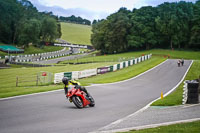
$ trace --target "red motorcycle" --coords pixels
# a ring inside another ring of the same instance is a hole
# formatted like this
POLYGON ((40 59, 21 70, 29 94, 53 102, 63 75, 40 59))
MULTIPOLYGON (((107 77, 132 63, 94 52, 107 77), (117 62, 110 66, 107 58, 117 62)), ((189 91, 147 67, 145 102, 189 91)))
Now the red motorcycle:
POLYGON ((71 87, 73 88, 69 90, 68 91, 68 92, 66 96, 69 100, 69 101, 74 103, 76 107, 81 109, 82 108, 87 106, 88 104, 90 107, 94 107, 95 106, 95 102, 93 98, 89 93, 88 96, 89 94, 89 98, 84 91, 82 91, 78 88, 71 87))

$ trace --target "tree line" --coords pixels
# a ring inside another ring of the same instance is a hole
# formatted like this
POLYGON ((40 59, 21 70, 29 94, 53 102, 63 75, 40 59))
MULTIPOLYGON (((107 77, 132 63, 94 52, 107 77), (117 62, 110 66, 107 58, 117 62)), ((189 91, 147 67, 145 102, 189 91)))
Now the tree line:
POLYGON ((59 18, 60 21, 65 22, 75 23, 78 24, 91 25, 91 21, 86 19, 80 18, 82 17, 77 17, 73 15, 69 17, 65 17, 61 16, 59 18))
POLYGON ((40 46, 44 44, 41 42, 52 42, 57 38, 61 37, 61 26, 58 20, 58 17, 53 15, 51 12, 38 12, 38 11, 32 4, 32 3, 27 0, 0 0, 0 42, 8 44, 13 44, 26 47, 27 45, 31 43, 37 46, 40 46))
POLYGON ((124 8, 120 8, 117 12, 112 14, 105 19, 99 21, 95 21, 92 26, 92 30, 91 41, 93 45, 97 50, 101 50, 102 53, 116 53, 123 52, 131 50, 145 49, 158 48, 168 48, 175 49, 173 48, 194 49, 200 49, 200 0, 197 0, 196 3, 188 2, 183 1, 170 3, 166 2, 155 7, 149 6, 142 7, 139 9, 134 9, 131 11, 124 8))

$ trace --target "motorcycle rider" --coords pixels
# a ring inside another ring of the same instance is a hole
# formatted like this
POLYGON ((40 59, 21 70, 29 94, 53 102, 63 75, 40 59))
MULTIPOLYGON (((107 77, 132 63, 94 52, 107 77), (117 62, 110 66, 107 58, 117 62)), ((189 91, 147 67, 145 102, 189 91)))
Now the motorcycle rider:
POLYGON ((63 77, 62 81, 65 86, 64 85, 65 95, 68 93, 69 85, 73 85, 76 87, 74 88, 80 89, 80 90, 85 92, 87 97, 90 98, 90 95, 87 91, 85 87, 81 86, 80 87, 80 83, 74 80, 70 80, 66 77, 63 77))

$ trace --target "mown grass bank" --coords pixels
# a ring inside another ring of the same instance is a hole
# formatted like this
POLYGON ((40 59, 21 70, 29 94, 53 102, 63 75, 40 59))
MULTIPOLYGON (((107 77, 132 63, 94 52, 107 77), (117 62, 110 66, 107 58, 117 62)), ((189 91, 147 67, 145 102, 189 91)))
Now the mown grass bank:
POLYGON ((81 84, 86 85, 94 84, 98 84, 109 83, 116 82, 124 80, 129 79, 137 75, 150 69, 159 64, 165 60, 165 58, 159 57, 153 57, 149 60, 147 60, 138 64, 130 66, 124 69, 119 70, 115 72, 108 73, 93 77, 83 79, 79 80, 81 84))
POLYGON ((75 44, 84 44, 91 45, 90 38, 92 37, 90 37, 92 32, 91 31, 92 27, 91 26, 83 25, 79 24, 67 23, 62 22, 61 25, 62 36, 61 39, 66 40, 68 42, 75 44))
POLYGON ((158 49, 155 49, 151 50, 139 51, 123 53, 119 54, 103 55, 99 56, 95 56, 95 54, 88 56, 77 60, 65 61, 61 63, 73 63, 80 62, 78 63, 93 62, 113 62, 126 60, 146 54, 152 53, 154 55, 152 56, 164 57, 168 57, 169 54, 169 58, 175 59, 179 59, 183 58, 186 59, 190 59, 199 60, 200 58, 200 51, 188 51, 168 50, 158 49))
POLYGON ((169 54, 170 58, 174 59, 178 59, 182 58, 185 59, 200 60, 200 51, 195 51, 179 50, 172 50, 158 49, 154 49, 149 51, 150 52, 155 56, 162 56, 166 55, 167 57, 169 54))
POLYGON ((26 67, 20 68, 0 69, 0 97, 17 96, 15 95, 29 94, 35 92, 47 91, 51 90, 58 89, 57 85, 56 85, 36 86, 36 75, 40 72, 50 72, 54 74, 55 73, 64 72, 68 72, 80 70, 90 69, 98 67, 102 67, 107 65, 111 65, 114 63, 110 63, 109 62, 105 63, 94 63, 90 64, 74 65, 59 66, 51 67, 46 67, 28 68, 26 67), (32 82, 27 82, 19 83, 18 87, 16 87, 16 81, 18 76, 20 82, 22 78, 23 82, 25 79, 32 82))

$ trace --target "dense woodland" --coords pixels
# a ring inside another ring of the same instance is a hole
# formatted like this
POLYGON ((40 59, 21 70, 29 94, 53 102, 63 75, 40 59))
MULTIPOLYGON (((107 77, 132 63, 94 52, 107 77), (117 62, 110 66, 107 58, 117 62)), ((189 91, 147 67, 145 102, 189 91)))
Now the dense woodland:
POLYGON ((42 46, 42 42, 52 42, 57 38, 61 37, 61 27, 59 22, 58 21, 58 17, 54 16, 50 11, 50 13, 46 12, 38 12, 38 11, 29 1, 25 0, 0 0, 0 42, 8 44, 13 44, 26 47, 27 45, 31 43, 37 46, 42 46))
POLYGON ((134 9, 131 11, 124 8, 120 8, 119 11, 109 16, 104 20, 93 23, 91 41, 93 45, 97 50, 101 50, 102 53, 116 53, 123 52, 131 50, 145 49, 158 48, 168 48, 175 49, 173 48, 184 49, 191 49, 200 50, 200 0, 195 2, 197 3, 185 2, 183 1, 171 3, 164 3, 155 7, 148 6, 138 9, 134 9))
POLYGON ((67 22, 81 24, 87 25, 91 25, 91 21, 90 21, 86 19, 80 18, 82 17, 77 17, 73 15, 69 17, 65 17, 61 16, 60 15, 59 20, 63 22, 67 22))

